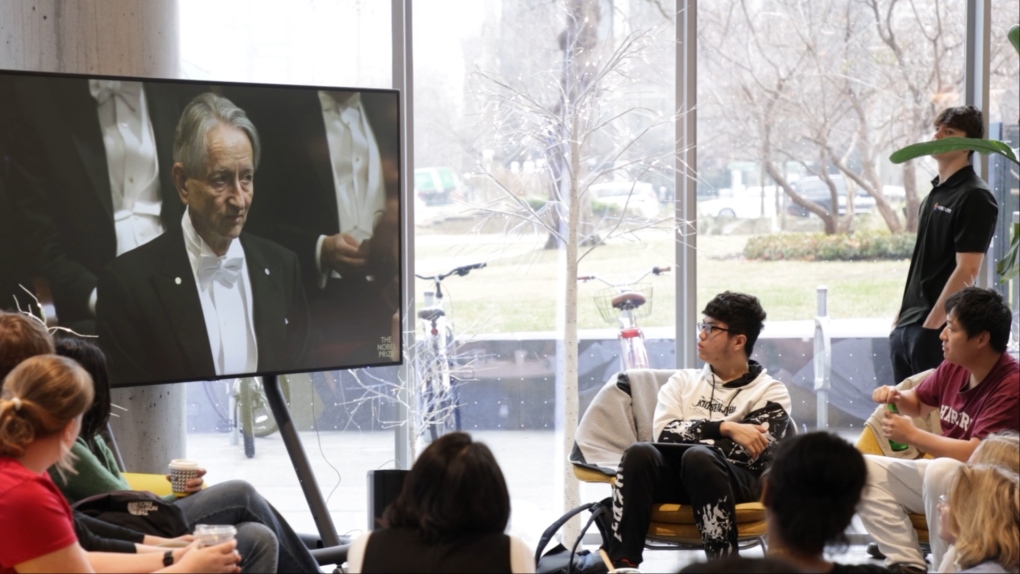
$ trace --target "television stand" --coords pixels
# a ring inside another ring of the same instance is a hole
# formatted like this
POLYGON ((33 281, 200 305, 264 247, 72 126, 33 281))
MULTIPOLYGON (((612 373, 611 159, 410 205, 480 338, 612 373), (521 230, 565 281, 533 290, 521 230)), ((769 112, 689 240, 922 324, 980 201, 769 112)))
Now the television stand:
POLYGON ((341 543, 321 492, 318 486, 306 454, 301 443, 279 384, 278 375, 263 375, 263 388, 272 413, 277 423, 289 456, 298 478, 304 495, 311 511, 324 547, 339 546, 341 543))

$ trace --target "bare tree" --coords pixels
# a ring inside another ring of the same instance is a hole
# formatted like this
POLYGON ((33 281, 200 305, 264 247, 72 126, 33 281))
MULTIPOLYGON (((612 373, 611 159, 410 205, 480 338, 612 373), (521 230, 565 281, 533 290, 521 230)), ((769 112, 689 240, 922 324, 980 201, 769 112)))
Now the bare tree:
POLYGON ((914 166, 904 167, 905 222, 885 192, 882 173, 890 151, 926 137, 937 107, 945 104, 933 96, 952 92, 962 82, 962 68, 951 65, 959 47, 959 10, 939 2, 922 6, 898 0, 855 0, 845 3, 820 3, 803 0, 742 1, 704 11, 699 32, 705 64, 698 71, 716 89, 702 99, 705 115, 732 133, 728 141, 743 140, 741 158, 758 162, 793 202, 822 219, 826 233, 847 232, 853 220, 853 193, 864 193, 874 198, 877 211, 891 232, 916 229, 917 193, 914 166), (805 173, 816 175, 829 190, 830 202, 825 206, 801 195, 787 173, 788 166, 798 164, 805 173), (840 214, 837 187, 831 174, 841 174, 847 185, 845 214, 840 214))
POLYGON ((654 88, 668 93, 664 86, 656 86, 638 71, 649 68, 649 47, 672 30, 666 26, 639 27, 614 34, 605 32, 608 16, 601 13, 598 1, 564 0, 558 5, 564 26, 558 37, 562 60, 556 68, 533 61, 530 73, 509 76, 481 69, 474 73, 472 87, 480 105, 480 126, 487 126, 475 144, 481 148, 499 148, 505 156, 494 159, 496 166, 510 158, 521 158, 534 164, 533 174, 516 173, 493 166, 481 166, 501 195, 477 206, 482 212, 508 220, 507 232, 538 227, 548 235, 547 246, 559 249, 564 263, 561 287, 562 345, 558 353, 563 368, 557 372, 556 395, 557 429, 561 431, 565 508, 578 505, 578 489, 566 457, 572 448, 578 419, 578 377, 577 288, 578 266, 585 256, 609 239, 662 223, 665 219, 636 217, 628 207, 642 178, 652 170, 672 165, 675 145, 652 141, 656 127, 671 127, 677 115, 634 104, 637 93, 654 88), (630 193, 620 209, 597 218, 592 209, 592 188, 601 182, 628 181, 630 193))

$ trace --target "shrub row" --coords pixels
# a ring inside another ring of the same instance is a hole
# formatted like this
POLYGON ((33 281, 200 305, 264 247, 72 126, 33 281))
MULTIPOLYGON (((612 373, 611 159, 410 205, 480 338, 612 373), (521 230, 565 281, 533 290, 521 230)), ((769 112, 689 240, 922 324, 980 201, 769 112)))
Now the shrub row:
POLYGON ((773 261, 780 260, 832 261, 880 260, 910 259, 915 243, 916 235, 911 233, 894 234, 868 231, 858 231, 849 234, 799 233, 778 234, 752 237, 745 245, 743 254, 746 259, 773 261))

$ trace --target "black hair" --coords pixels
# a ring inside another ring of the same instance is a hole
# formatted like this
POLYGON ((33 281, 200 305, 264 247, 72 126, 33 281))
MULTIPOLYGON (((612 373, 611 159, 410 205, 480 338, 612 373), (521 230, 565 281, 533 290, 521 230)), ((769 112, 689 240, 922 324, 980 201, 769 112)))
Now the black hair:
POLYGON ((967 287, 950 296, 945 303, 946 316, 953 310, 956 322, 964 329, 969 339, 988 331, 992 349, 999 353, 1005 353, 1008 344, 1012 320, 1012 315, 1008 306, 1002 295, 993 290, 976 287, 967 287))
POLYGON ((506 529, 510 515, 509 494, 503 474, 490 449, 482 443, 474 442, 468 433, 454 432, 438 438, 423 451, 406 477, 400 494, 384 513, 382 521, 384 527, 414 529, 426 543, 450 541, 460 537, 486 533, 501 533, 506 529))
POLYGON ((696 562, 688 565, 678 572, 682 574, 719 574, 742 573, 780 574, 803 572, 795 566, 785 561, 775 557, 751 557, 729 556, 705 562, 696 562))
POLYGON ((811 432, 790 437, 780 442, 767 475, 762 501, 772 518, 770 525, 778 530, 777 535, 793 550, 808 555, 821 556, 827 544, 836 543, 846 546, 848 542, 844 533, 856 511, 866 481, 867 471, 864 457, 855 447, 836 435, 826 432, 811 432))
POLYGON ((105 356, 99 347, 86 339, 70 336, 60 336, 55 339, 56 354, 75 360, 92 378, 94 390, 94 398, 92 404, 84 413, 79 436, 92 446, 97 435, 105 431, 110 418, 111 408, 109 377, 105 356))
MULTIPOLYGON (((968 105, 947 108, 942 110, 935 119, 934 126, 937 128, 944 125, 964 132, 967 138, 984 138, 984 131, 983 116, 982 112, 973 106, 968 105)), ((970 157, 974 154, 972 149, 967 156, 970 157)))
POLYGON ((702 314, 727 324, 729 336, 741 334, 746 337, 745 351, 748 358, 752 355, 754 345, 762 329, 766 315, 757 297, 751 295, 728 291, 726 291, 715 296, 706 306, 702 314))

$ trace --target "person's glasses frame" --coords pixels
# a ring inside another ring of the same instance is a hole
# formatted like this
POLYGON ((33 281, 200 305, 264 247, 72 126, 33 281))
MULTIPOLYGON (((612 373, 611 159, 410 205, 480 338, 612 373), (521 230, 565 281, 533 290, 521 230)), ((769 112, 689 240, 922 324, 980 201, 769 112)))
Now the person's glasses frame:
POLYGON ((696 323, 696 328, 699 333, 705 333, 708 337, 712 336, 713 332, 718 331, 727 332, 731 332, 731 330, 727 328, 724 328, 714 324, 703 322, 696 323))

